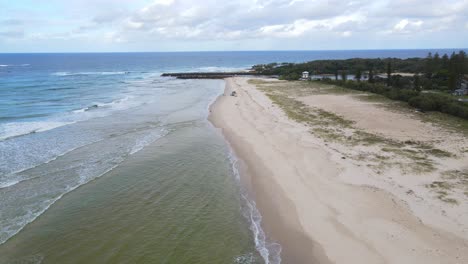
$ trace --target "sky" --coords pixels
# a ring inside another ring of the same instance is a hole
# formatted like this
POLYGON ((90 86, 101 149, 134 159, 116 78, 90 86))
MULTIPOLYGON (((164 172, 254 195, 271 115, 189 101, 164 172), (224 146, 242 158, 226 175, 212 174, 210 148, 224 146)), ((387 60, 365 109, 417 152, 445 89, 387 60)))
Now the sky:
POLYGON ((326 50, 468 48, 468 0, 375 0, 371 1, 351 0, 235 0, 230 1, 208 0, 0 0, 0 52, 117 52, 144 51, 206 51, 229 50, 326 50))

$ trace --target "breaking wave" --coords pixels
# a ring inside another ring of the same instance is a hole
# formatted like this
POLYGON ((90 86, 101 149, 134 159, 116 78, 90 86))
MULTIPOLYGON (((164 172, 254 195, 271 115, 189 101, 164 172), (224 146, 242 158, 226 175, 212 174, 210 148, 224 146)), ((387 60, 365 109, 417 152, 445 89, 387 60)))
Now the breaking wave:
POLYGON ((51 75, 58 76, 72 76, 89 75, 121 75, 128 74, 131 72, 125 71, 106 71, 102 72, 56 72, 51 75))

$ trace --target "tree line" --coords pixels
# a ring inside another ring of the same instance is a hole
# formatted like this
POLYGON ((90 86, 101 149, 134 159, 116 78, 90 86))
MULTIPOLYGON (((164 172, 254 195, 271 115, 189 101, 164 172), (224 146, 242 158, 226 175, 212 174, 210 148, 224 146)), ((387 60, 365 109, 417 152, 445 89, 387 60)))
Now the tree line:
POLYGON ((275 63, 255 65, 251 68, 256 72, 267 75, 278 75, 281 79, 290 80, 296 80, 300 78, 303 71, 308 71, 312 75, 323 75, 325 74, 333 76, 335 80, 345 80, 351 75, 358 81, 364 79, 371 83, 383 83, 398 88, 413 88, 427 90, 438 90, 451 91, 460 88, 464 75, 468 73, 468 60, 467 55, 463 50, 457 53, 453 52, 450 56, 447 54, 442 55, 429 53, 426 58, 416 58, 400 59, 396 58, 374 59, 367 59, 357 58, 342 60, 319 60, 302 63, 275 63), (413 74, 413 76, 403 76, 397 73, 413 74), (386 75, 386 80, 379 76, 386 75))
POLYGON ((319 79, 327 83, 339 85, 347 88, 380 94, 393 100, 403 101, 423 111, 438 111, 462 118, 468 119, 468 103, 455 100, 449 93, 461 87, 468 71, 468 60, 465 51, 442 55, 429 53, 426 58, 416 58, 400 59, 396 58, 376 59, 362 59, 358 58, 343 60, 320 60, 303 63, 276 63, 256 65, 252 69, 259 73, 267 75, 278 75, 280 79, 291 80, 299 80, 303 71, 308 71, 312 75, 326 76, 319 79), (352 76, 352 80, 347 79, 352 76))

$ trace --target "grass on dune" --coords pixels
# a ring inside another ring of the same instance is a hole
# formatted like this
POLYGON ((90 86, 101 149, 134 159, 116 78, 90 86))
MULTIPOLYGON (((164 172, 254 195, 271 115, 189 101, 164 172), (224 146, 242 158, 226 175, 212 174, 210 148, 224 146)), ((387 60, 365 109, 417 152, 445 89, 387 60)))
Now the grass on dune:
POLYGON ((386 102, 390 100, 377 95, 365 94, 361 92, 331 85, 326 85, 315 82, 283 81, 270 81, 257 79, 253 79, 248 82, 255 85, 267 95, 271 99, 273 103, 280 107, 289 118, 298 122, 310 126, 312 133, 325 141, 338 143, 353 147, 358 146, 372 147, 377 149, 372 155, 367 155, 367 159, 377 161, 376 168, 384 166, 399 164, 406 161, 406 165, 400 165, 403 169, 418 173, 432 172, 435 168, 433 158, 445 158, 452 157, 453 154, 443 150, 438 149, 426 143, 407 141, 399 141, 388 138, 359 129, 354 126, 354 122, 343 117, 322 109, 311 107, 296 99, 298 97, 316 94, 323 94, 327 93, 336 94, 351 94, 359 99, 374 102, 386 102), (377 153, 384 153, 388 156, 382 157, 377 153))

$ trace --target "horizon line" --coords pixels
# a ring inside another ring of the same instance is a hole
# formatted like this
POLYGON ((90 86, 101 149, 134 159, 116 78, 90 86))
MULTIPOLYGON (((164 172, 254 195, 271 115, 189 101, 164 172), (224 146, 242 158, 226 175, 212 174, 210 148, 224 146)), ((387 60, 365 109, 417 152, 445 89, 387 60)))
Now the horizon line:
POLYGON ((168 53, 199 53, 222 52, 307 52, 318 51, 316 52, 325 51, 392 51, 415 50, 468 50, 468 46, 463 48, 404 48, 382 49, 328 49, 306 50, 299 50, 301 49, 293 50, 275 50, 277 49, 269 50, 202 50, 196 51, 198 50, 189 51, 191 50, 167 51, 59 51, 55 52, 45 51, 18 52, 0 52, 0 54, 82 54, 105 53, 168 53))

